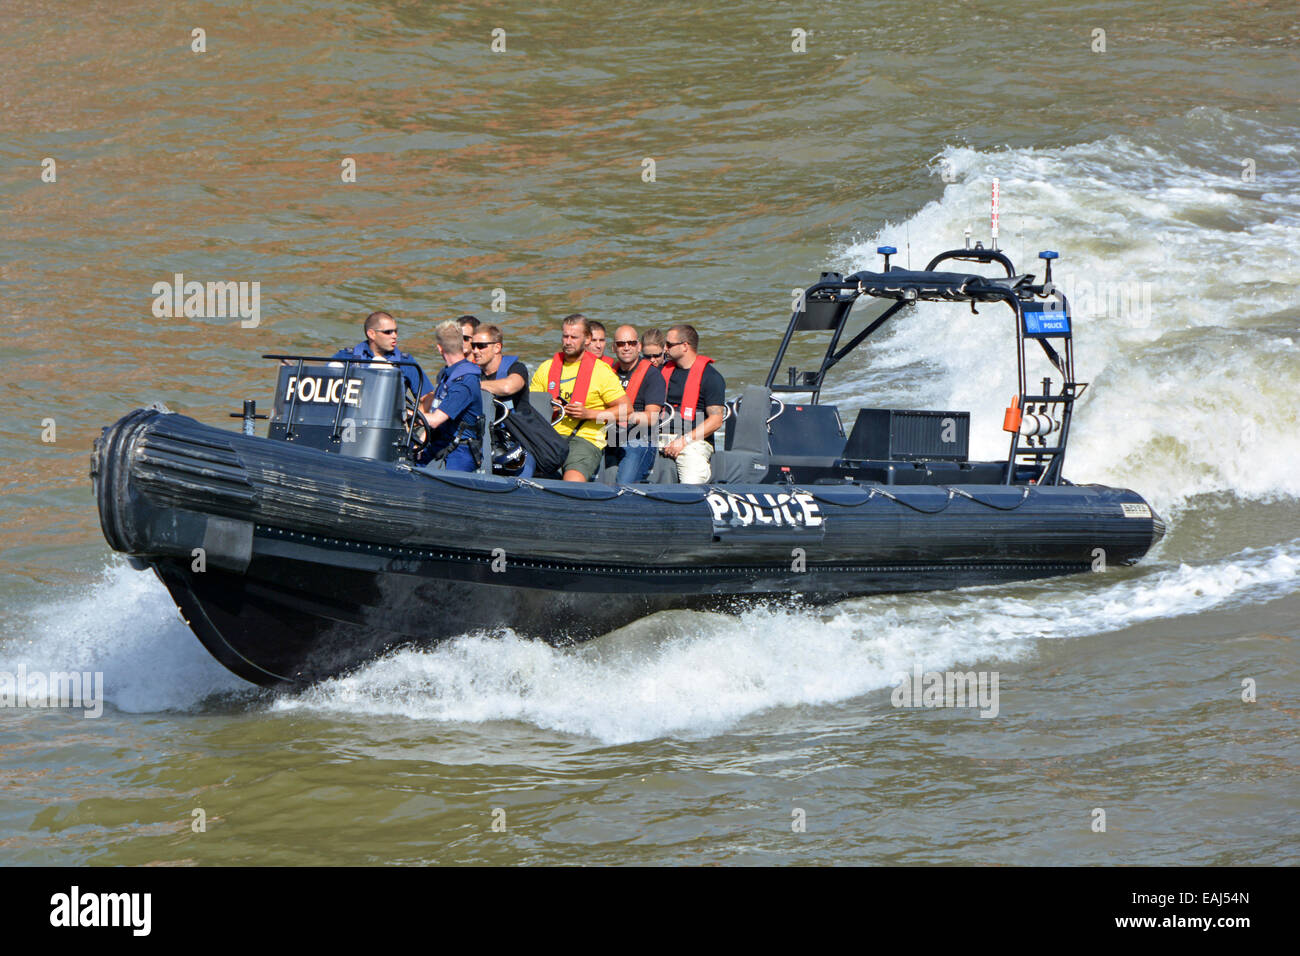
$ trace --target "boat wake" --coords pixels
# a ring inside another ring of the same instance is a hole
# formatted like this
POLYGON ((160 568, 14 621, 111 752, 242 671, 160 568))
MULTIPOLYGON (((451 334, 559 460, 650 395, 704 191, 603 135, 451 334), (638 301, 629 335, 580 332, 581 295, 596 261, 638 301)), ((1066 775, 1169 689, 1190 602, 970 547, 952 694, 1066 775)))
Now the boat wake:
POLYGON ((305 711, 359 717, 386 716, 466 725, 510 720, 614 744, 671 736, 698 737, 720 733, 772 708, 834 704, 888 687, 917 664, 930 671, 1025 659, 1043 639, 1077 638, 1160 619, 1172 619, 1241 604, 1264 602, 1294 591, 1300 581, 1300 539, 1271 548, 1245 551, 1204 565, 1118 571, 1035 583, 856 599, 826 609, 758 607, 736 617, 684 612, 658 614, 588 644, 560 649, 512 635, 466 635, 428 651, 400 650, 353 673, 301 691, 271 696, 231 675, 206 653, 180 620, 168 594, 154 577, 114 563, 82 599, 20 611, 7 623, 0 651, 0 671, 103 671, 105 701, 122 712, 200 711, 231 698, 275 712, 305 711))
POLYGON ((834 704, 891 686, 918 664, 926 671, 1021 659, 1032 653, 1038 641, 1102 633, 1151 620, 1175 618, 1242 603, 1266 601, 1294 590, 1300 573, 1300 538, 1282 547, 1240 553, 1227 560, 1196 567, 1185 565, 1103 584, 1098 575, 1035 584, 856 599, 828 609, 757 608, 738 616, 666 612, 580 647, 560 650, 514 637, 467 636, 430 651, 399 651, 353 674, 274 700, 273 709, 475 724, 492 721, 514 721, 616 744, 673 736, 700 737, 723 732, 771 708, 834 704))
MULTIPOLYGON (((1293 290, 1300 282, 1300 259, 1285 252, 1300 245, 1300 185, 1293 134, 1249 117, 1206 107, 1160 123, 1142 140, 1121 134, 1069 147, 986 151, 949 147, 936 161, 936 171, 956 180, 911 218, 836 250, 837 269, 879 268, 876 245, 889 242, 901 250, 894 262, 905 266, 907 243, 916 269, 971 224, 974 238, 988 243, 990 181, 1001 178, 1001 244, 1021 268, 1041 275, 1036 251, 1053 248, 1061 253, 1053 274, 1070 299, 1076 322, 1078 374, 1092 385, 1079 402, 1065 472, 1072 481, 1138 488, 1160 513, 1173 518, 1196 496, 1225 492, 1250 500, 1300 499, 1300 415, 1293 398, 1300 388, 1300 323, 1293 290), (1256 180, 1243 182, 1241 163, 1224 157, 1257 157, 1256 180)), ((971 458, 1004 457, 1003 408, 1016 388, 1013 366, 1006 361, 1014 332, 1006 319, 982 308, 979 315, 922 303, 917 321, 898 323, 871 354, 849 359, 863 374, 827 391, 827 400, 881 407, 911 401, 915 407, 971 409, 971 458)))

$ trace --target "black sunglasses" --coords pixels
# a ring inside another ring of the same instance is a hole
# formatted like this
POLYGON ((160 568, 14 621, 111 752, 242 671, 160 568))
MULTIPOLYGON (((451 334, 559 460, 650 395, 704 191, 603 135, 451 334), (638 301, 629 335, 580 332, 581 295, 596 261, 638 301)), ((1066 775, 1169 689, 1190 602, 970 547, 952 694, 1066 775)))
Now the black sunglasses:
POLYGON ((651 360, 656 359, 663 357, 664 352, 660 351, 660 352, 651 353, 647 352, 642 352, 640 357, 651 360))
POLYGON ((688 344, 684 341, 686 340, 675 342, 665 340, 665 345, 666 349, 670 349, 681 345, 688 344))
POLYGON ((625 340, 627 341, 616 340, 614 344, 618 347, 630 347, 639 345, 638 340, 625 340))
POLYGON ((477 350, 485 349, 492 345, 498 344, 500 343, 488 342, 473 342, 471 345, 472 349, 477 350))
POLYGON ((398 330, 395 326, 394 328, 390 329, 373 329, 378 334, 396 334, 398 330))

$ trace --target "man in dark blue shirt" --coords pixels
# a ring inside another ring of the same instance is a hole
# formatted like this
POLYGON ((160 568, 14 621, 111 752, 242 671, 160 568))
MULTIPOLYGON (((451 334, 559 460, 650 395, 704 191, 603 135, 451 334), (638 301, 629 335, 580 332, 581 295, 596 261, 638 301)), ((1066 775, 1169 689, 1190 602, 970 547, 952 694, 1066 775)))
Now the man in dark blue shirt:
MULTIPOLYGON (((365 340, 352 348, 339 350, 332 358, 336 360, 351 359, 374 360, 371 364, 403 362, 415 362, 414 358, 397 348, 398 329, 395 319, 388 312, 376 311, 367 316, 364 324, 365 340)), ((401 365, 401 371, 409 387, 425 410, 429 408, 434 387, 422 370, 415 365, 401 365)))
POLYGON ((666 387, 660 369, 654 366, 650 359, 641 357, 641 346, 634 326, 626 324, 618 327, 615 333, 615 350, 617 361, 614 370, 632 402, 627 424, 633 426, 631 430, 621 429, 616 433, 618 440, 606 447, 606 462, 618 464, 616 484, 644 483, 653 466, 658 452, 653 435, 657 430, 661 411, 665 401, 666 387))
POLYGON ((432 411, 423 415, 431 430, 431 449, 435 460, 445 460, 445 469, 455 471, 476 471, 475 457, 481 446, 480 424, 482 417, 481 392, 481 368, 465 357, 461 326, 455 319, 439 323, 436 329, 436 342, 446 366, 438 376, 432 397, 432 411))

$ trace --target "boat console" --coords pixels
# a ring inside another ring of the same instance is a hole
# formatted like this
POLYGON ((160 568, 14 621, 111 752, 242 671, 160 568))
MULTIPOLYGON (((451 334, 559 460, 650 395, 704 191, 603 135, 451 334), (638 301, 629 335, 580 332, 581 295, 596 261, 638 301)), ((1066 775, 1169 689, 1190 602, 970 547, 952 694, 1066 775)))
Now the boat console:
MULTIPOLYGON (((418 446, 417 436, 412 435, 410 409, 414 409, 414 399, 407 390, 401 366, 415 363, 391 363, 362 360, 337 360, 296 356, 266 355, 281 362, 267 437, 346 456, 392 462, 411 457, 418 446)), ((246 433, 251 424, 245 412, 246 433)))

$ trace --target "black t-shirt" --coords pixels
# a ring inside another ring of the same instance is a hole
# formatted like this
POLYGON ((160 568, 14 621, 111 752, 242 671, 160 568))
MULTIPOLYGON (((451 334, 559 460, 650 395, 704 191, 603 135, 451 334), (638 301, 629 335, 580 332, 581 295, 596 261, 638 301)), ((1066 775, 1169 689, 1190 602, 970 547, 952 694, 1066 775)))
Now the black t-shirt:
MULTIPOLYGON (((662 407, 665 403, 665 387, 662 375, 662 370, 651 365, 645 372, 638 393, 634 398, 632 408, 636 411, 644 411, 647 405, 656 405, 662 407)), ((637 367, 635 363, 631 370, 625 372, 620 365, 616 365, 614 369, 625 391, 637 367)))
POLYGON ((512 408, 528 401, 529 378, 526 366, 522 361, 517 360, 507 369, 503 361, 499 366, 496 374, 486 377, 490 380, 503 380, 513 373, 521 376, 524 383, 522 387, 514 393, 496 396, 502 402, 510 404, 512 408))
MULTIPOLYGON (((725 402, 725 379, 716 369, 716 364, 711 362, 706 367, 701 378, 698 409, 695 421, 702 421, 707 415, 706 409, 710 406, 722 406, 725 402)), ((679 410, 689 372, 689 370, 674 367, 670 381, 667 387, 666 401, 679 410)))

